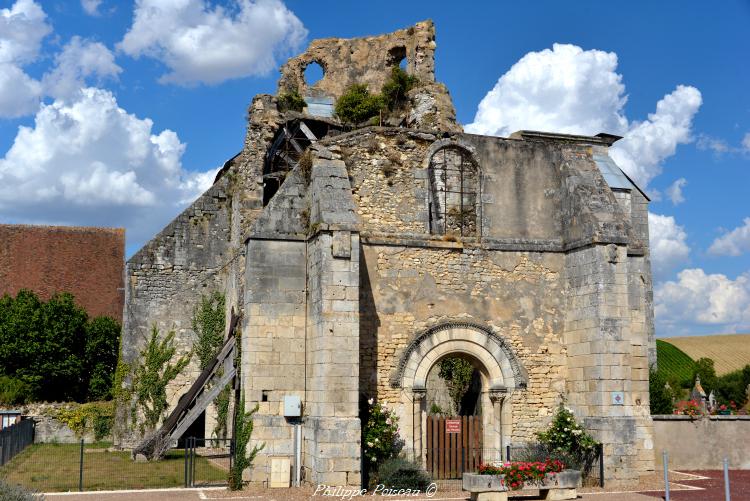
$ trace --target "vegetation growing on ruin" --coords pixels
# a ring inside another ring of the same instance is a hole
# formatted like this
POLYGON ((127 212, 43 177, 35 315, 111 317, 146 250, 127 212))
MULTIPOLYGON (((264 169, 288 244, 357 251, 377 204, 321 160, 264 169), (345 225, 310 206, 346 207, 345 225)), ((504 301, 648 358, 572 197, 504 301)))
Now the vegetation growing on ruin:
POLYGON ((473 365, 465 359, 457 357, 448 357, 440 361, 438 365, 439 369, 438 375, 446 382, 456 413, 460 411, 462 399, 471 385, 474 369, 473 365))
POLYGON ((409 74, 401 68, 397 66, 392 68, 391 76, 382 87, 381 93, 387 107, 391 110, 395 109, 399 105, 406 101, 406 94, 419 83, 418 77, 409 74))
POLYGON ((117 360, 120 331, 118 321, 105 317, 90 318, 84 309, 76 303, 74 297, 67 293, 58 293, 45 302, 30 290, 20 290, 15 297, 4 295, 0 300, 0 401, 9 405, 21 404, 34 401, 74 401, 81 402, 101 400, 111 398, 111 388, 117 360))
POLYGON ((366 84, 354 84, 348 88, 342 96, 336 101, 335 108, 336 115, 342 122, 353 124, 359 124, 365 122, 371 118, 379 115, 386 106, 383 96, 379 94, 371 94, 368 89, 366 84))
MULTIPOLYGON (((407 93, 419 83, 418 77, 407 74, 401 67, 394 67, 390 77, 384 84, 380 93, 374 94, 370 93, 366 84, 355 84, 349 87, 341 97, 336 101, 335 108, 336 116, 345 123, 360 124, 369 121, 374 122, 382 112, 393 111, 405 102, 407 93)), ((371 123, 375 125, 381 121, 377 119, 377 123, 371 123)))
POLYGON ((47 411, 48 415, 64 423, 80 438, 90 431, 93 431, 96 442, 103 440, 111 435, 114 418, 114 409, 113 402, 93 402, 82 404, 72 403, 56 409, 51 409, 47 411))
POLYGON ((264 448, 265 444, 256 445, 248 452, 248 445, 252 436, 253 428, 253 416, 259 409, 258 405, 249 411, 245 411, 245 399, 243 394, 239 401, 238 408, 235 414, 235 455, 234 462, 230 470, 228 480, 230 490, 241 490, 243 486, 242 474, 244 470, 250 466, 260 451, 264 448))
MULTIPOLYGON (((198 337, 194 349, 198 358, 200 369, 204 370, 219 352, 224 344, 225 322, 225 295, 216 291, 207 296, 202 296, 199 304, 194 310, 192 320, 192 327, 198 337)), ((217 422, 213 431, 214 435, 218 438, 226 438, 228 413, 230 396, 230 389, 228 385, 219 394, 213 402, 217 412, 217 422)))
POLYGON ((148 429, 154 429, 160 420, 165 414, 168 408, 166 396, 166 389, 169 383, 174 380, 190 361, 191 354, 183 355, 173 365, 171 361, 176 351, 176 346, 174 340, 175 332, 171 331, 161 339, 157 326, 153 325, 150 336, 145 347, 140 354, 141 363, 133 370, 133 377, 132 392, 136 399, 132 417, 135 423, 137 409, 140 409, 144 416, 144 421, 140 424, 141 433, 148 429))
POLYGON ((300 95, 297 89, 294 89, 289 91, 284 92, 278 96, 278 107, 280 111, 291 111, 302 112, 306 106, 306 102, 300 95))

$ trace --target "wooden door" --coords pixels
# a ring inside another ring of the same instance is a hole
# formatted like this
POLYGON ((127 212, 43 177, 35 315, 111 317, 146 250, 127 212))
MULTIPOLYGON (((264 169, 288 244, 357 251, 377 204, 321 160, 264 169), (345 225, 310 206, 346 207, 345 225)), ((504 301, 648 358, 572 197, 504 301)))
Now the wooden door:
POLYGON ((481 416, 464 416, 452 417, 428 416, 426 432, 426 463, 427 469, 434 479, 450 479, 461 478, 463 472, 475 472, 482 462, 482 425, 481 416))

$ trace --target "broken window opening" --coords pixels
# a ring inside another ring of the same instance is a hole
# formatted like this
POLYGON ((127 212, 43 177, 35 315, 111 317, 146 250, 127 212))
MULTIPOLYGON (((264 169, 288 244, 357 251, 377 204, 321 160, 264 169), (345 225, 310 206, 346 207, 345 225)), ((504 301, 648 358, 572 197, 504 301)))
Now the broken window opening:
POLYGON ((324 69, 320 63, 316 61, 311 61, 306 67, 304 71, 304 76, 305 82, 308 88, 317 84, 324 77, 325 73, 324 69))
POLYGON ((432 199, 430 216, 431 226, 430 231, 434 234, 461 236, 478 236, 479 230, 478 226, 480 179, 479 169, 469 152, 461 148, 453 146, 449 146, 436 151, 431 158, 429 166, 429 173, 432 199))
POLYGON ((397 46, 390 49, 388 53, 388 57, 386 63, 390 67, 398 66, 405 70, 408 61, 407 58, 406 46, 397 46))

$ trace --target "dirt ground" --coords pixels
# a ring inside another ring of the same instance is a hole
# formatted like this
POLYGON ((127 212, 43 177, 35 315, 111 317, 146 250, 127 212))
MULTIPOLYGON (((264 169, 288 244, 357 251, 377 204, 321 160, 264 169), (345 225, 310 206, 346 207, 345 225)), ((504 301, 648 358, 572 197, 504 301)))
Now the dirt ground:
MULTIPOLYGON (((188 489, 171 489, 140 491, 113 492, 61 493, 45 495, 49 501, 202 501, 231 499, 240 500, 289 501, 300 501, 313 499, 349 501, 346 497, 316 495, 314 488, 310 487, 295 489, 268 489, 256 487, 250 487, 240 492, 230 492, 222 488, 188 489)), ((702 471, 670 472, 670 489, 671 499, 678 501, 724 501, 723 471, 718 470, 702 471)), ((589 501, 645 501, 664 498, 663 478, 657 476, 643 479, 638 487, 628 492, 614 492, 610 489, 584 488, 579 490, 578 500, 589 501)), ((750 470, 731 470, 730 475, 731 496, 733 500, 750 500, 750 470)), ((417 497, 387 496, 379 496, 379 499, 394 501, 427 500, 440 501, 460 501, 469 499, 467 493, 455 490, 441 492, 439 489, 430 496, 423 494, 417 497)), ((530 500, 535 498, 527 495, 517 499, 530 500)))

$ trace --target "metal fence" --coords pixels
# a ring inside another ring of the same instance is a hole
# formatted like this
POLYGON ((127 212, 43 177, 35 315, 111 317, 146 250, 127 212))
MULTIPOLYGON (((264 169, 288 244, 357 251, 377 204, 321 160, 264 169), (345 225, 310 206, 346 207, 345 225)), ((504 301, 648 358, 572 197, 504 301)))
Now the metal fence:
POLYGON ((0 468, 0 477, 7 483, 20 485, 37 492, 61 492, 138 489, 218 485, 226 485, 234 448, 230 440, 191 439, 185 441, 186 446, 169 450, 162 460, 147 462, 133 461, 129 451, 114 450, 109 443, 87 443, 83 441, 70 444, 32 444, 0 468))
POLYGON ((0 431, 0 466, 4 465, 17 455, 22 452, 25 448, 33 443, 35 422, 30 419, 25 419, 0 431))
POLYGON ((234 455, 234 439, 210 439, 190 437, 186 439, 184 454, 184 487, 191 487, 218 486, 227 484, 228 474, 233 465, 234 455), (225 473, 223 476, 216 475, 216 468, 225 473))

